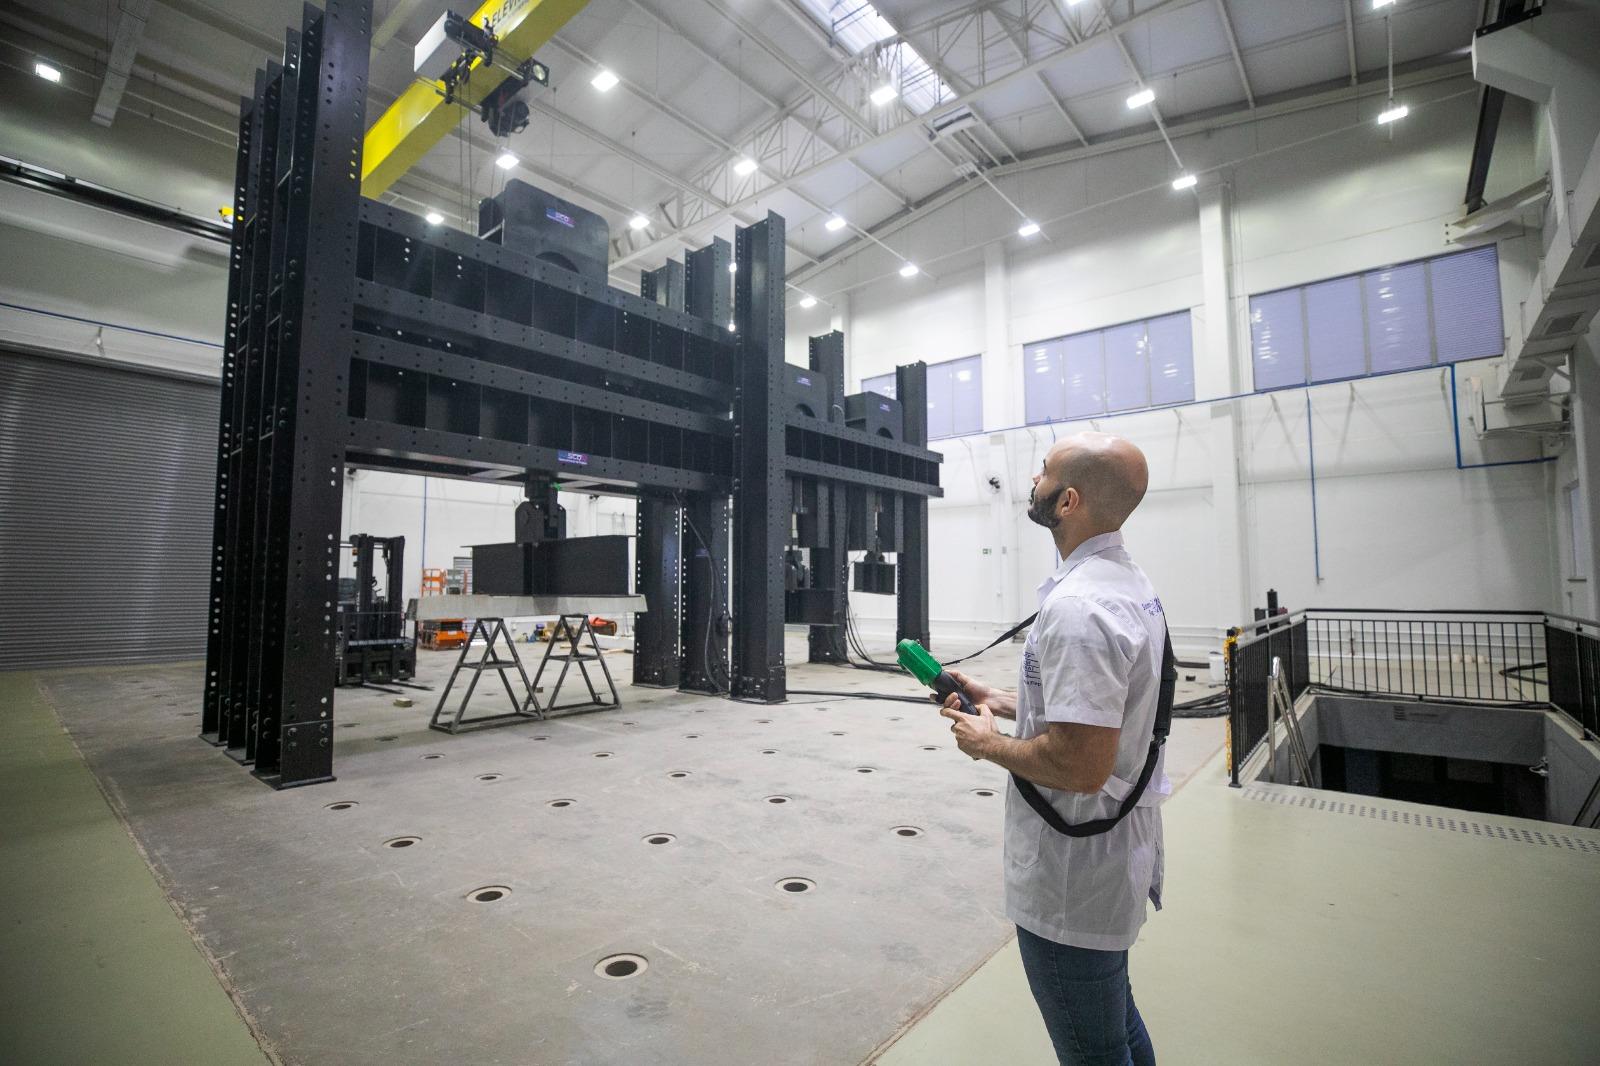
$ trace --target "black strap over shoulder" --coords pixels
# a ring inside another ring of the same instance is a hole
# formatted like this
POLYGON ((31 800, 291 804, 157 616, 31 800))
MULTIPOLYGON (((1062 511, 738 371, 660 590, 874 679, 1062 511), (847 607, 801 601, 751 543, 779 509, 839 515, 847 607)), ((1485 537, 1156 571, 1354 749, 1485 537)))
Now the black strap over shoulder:
POLYGON ((1002 643, 1010 640, 1033 623, 1038 617, 1037 611, 1003 633, 984 647, 969 654, 941 664, 946 667, 960 663, 976 657, 1002 643))
MULTIPOLYGON (((1013 773, 1013 783, 1023 798, 1051 828, 1068 837, 1086 837, 1109 832, 1133 810, 1141 798, 1152 776, 1170 729, 1177 675, 1176 664, 1169 633, 1164 633, 1164 644, 1157 709, 1147 758, 1137 781, 1115 815, 1078 824, 1068 824, 1059 813, 1039 792, 1036 785, 1013 773)), ((1034 619, 1030 619, 1012 632, 1018 631, 1034 619)), ((1000 639, 1008 639, 1013 634, 1007 634, 1000 639)))

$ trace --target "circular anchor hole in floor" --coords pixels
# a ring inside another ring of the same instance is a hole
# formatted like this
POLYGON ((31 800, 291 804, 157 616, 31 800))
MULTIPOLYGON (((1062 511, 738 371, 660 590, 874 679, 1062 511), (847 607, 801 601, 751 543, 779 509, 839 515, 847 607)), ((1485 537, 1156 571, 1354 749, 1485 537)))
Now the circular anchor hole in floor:
POLYGON ((906 825, 893 827, 892 830, 897 836, 906 837, 915 837, 923 835, 923 830, 918 827, 906 825))
POLYGON ((339 728, 352 728, 360 724, 356 722, 345 722, 343 723, 339 723, 339 728))
POLYGON ((991 797, 995 795, 995 790, 984 788, 975 788, 970 790, 975 795, 982 797, 991 797))
POLYGON ((399 736, 391 735, 384 736, 381 736, 376 739, 380 742, 391 742, 397 740, 399 736))
POLYGON ((847 734, 843 731, 830 731, 830 735, 835 736, 843 736, 847 734))
POLYGON ((760 753, 764 755, 770 755, 778 753, 776 749, 762 749, 760 753))
POLYGON ((920 750, 929 751, 935 751, 939 750, 938 746, 934 745, 922 745, 920 750))
POLYGON ((481 887, 468 893, 467 898, 472 901, 485 903, 498 901, 510 895, 512 890, 505 886, 494 885, 481 887))
POLYGON ((766 802, 773 804, 784 804, 790 801, 789 797, 782 795, 775 795, 766 797, 766 802))
POLYGON ((692 772, 679 770, 677 771, 673 771, 668 773, 669 778, 679 779, 688 777, 692 772))
POLYGON ((613 753, 606 751, 594 752, 592 757, 599 758, 609 758, 613 756, 613 753))
POLYGON ((420 837, 410 836, 401 836, 384 841, 383 846, 387 848, 396 849, 408 848, 421 842, 420 837))
POLYGON ((860 767, 856 768, 856 773, 867 774, 875 772, 875 768, 871 767, 860 767))
POLYGON ((544 741, 549 739, 549 736, 545 735, 534 735, 531 739, 535 741, 544 741))
POLYGON ((501 779, 503 774, 493 772, 476 775, 475 780, 482 782, 492 782, 501 779))
POLYGON ((903 719, 899 716, 889 716, 887 720, 894 722, 897 722, 903 719))
POLYGON ((777 882, 776 887, 785 892, 792 893, 801 893, 806 892, 816 887, 815 882, 805 878, 795 877, 787 877, 777 882))
POLYGON ((548 805, 553 808, 564 808, 575 804, 576 801, 571 799, 557 799, 549 802, 548 805))
POLYGON ((180 712, 179 715, 181 717, 191 717, 198 716, 200 712, 189 711, 187 712, 180 712))
POLYGON ((669 844, 675 841, 676 837, 674 835, 666 833, 654 833, 642 838, 644 842, 654 845, 662 845, 669 844))
POLYGON ((434 760, 441 759, 445 756, 440 753, 431 753, 420 756, 421 759, 426 760, 434 760))
POLYGON ((338 801, 324 805, 326 809, 332 811, 341 811, 350 809, 358 805, 356 801, 338 801))
POLYGON ((595 965, 594 972, 599 976, 614 980, 620 980, 638 976, 648 969, 648 961, 644 957, 629 953, 606 956, 595 965))
POLYGON ((699 739, 701 735, 692 733, 690 734, 685 734, 684 737, 686 739, 699 739))
POLYGON ((771 724, 773 720, 769 719, 756 719, 757 724, 771 724))

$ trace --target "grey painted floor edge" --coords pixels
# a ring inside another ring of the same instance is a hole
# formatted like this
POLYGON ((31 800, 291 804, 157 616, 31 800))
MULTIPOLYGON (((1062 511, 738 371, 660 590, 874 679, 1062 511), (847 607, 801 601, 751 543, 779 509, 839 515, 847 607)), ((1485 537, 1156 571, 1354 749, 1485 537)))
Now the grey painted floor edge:
POLYGON ((238 1003, 220 981, 220 968, 173 904, 109 791, 98 782, 41 690, 41 677, 31 672, 0 672, 0 810, 7 812, 5 831, 0 832, 0 897, 7 900, 7 915, 0 927, 0 1026, 0 1061, 42 1066, 58 1063, 178 1064, 259 1064, 277 1061, 257 1040, 238 1003))
MULTIPOLYGON (((1376 1063, 1537 1063, 1543 1066, 1587 1066, 1600 1060, 1600 1016, 1593 1008, 1593 990, 1600 985, 1600 953, 1590 932, 1600 921, 1600 831, 1273 784, 1228 788, 1219 752, 1165 808, 1167 863, 1164 910, 1150 916, 1128 961, 1132 989, 1162 1064, 1307 1063, 1354 1066, 1376 1063)), ((1045 1066, 1056 1061, 1012 940, 877 1056, 876 1066, 1045 1066)))
MULTIPOLYGON (((745 1062, 856 1064, 874 1055, 1011 937, 999 906, 999 798, 972 794, 1004 782, 996 768, 960 757, 935 709, 863 700, 813 700, 769 707, 625 687, 623 708, 450 738, 425 728, 435 694, 414 692, 412 709, 370 689, 339 692, 335 784, 275 794, 195 736, 200 667, 193 665, 52 672, 41 683, 107 789, 118 797, 154 865, 285 1063, 463 1062, 550 1064, 745 1062), (617 951, 647 956, 646 972, 622 982, 598 975, 595 964, 617 951), (470 903, 466 893, 491 884, 512 890, 495 904, 470 903), (813 879, 813 891, 794 896, 776 886, 789 876, 813 879)), ((885 675, 792 665, 791 687, 886 691, 885 675)), ((1192 723, 1192 751, 1214 751, 1221 723, 1192 723)), ((422 681, 443 680, 451 656, 424 653, 422 681)), ((1014 672, 1015 652, 997 648, 988 676, 1014 672)), ((626 685, 629 657, 608 660, 626 685)))

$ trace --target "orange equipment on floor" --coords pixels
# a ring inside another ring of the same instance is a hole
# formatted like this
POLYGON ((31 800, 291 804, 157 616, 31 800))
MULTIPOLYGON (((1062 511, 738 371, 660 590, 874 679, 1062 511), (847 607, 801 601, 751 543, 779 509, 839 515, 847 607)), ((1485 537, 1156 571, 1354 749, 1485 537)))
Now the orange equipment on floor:
POLYGON ((424 620, 420 626, 419 639, 422 646, 428 649, 441 650, 458 648, 468 642, 468 634, 463 619, 424 620))

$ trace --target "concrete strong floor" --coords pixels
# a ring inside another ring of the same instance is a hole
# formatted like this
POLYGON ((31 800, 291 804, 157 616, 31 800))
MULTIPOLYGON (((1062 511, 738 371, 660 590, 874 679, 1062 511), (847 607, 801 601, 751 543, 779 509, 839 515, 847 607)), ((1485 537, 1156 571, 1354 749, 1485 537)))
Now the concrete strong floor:
MULTIPOLYGON (((335 783, 274 794, 196 736, 199 664, 0 676, 0 795, 10 816, 0 840, 0 884, 12 913, 4 927, 0 1062, 585 1063, 1043 1064, 1053 1061, 1001 910, 1002 771, 961 757, 932 706, 804 696, 771 708, 626 686, 630 657, 611 654, 623 708, 453 737, 426 729, 431 694, 411 691, 412 708, 369 689, 339 692, 335 783), (143 850, 173 909, 160 907, 160 894, 50 718, 52 709, 143 850), (599 960, 621 952, 645 957, 644 972, 621 981, 596 974, 599 960), (488 885, 510 892, 493 903, 466 898, 488 885), (791 877, 815 883, 803 894, 777 887, 791 877), (75 782, 76 806, 57 810, 75 782)), ((1600 954, 1590 933, 1600 916, 1600 834, 1561 830, 1569 846, 1540 846, 1296 805, 1301 789, 1224 787, 1221 719, 1176 722, 1167 766, 1183 789, 1167 806, 1168 908, 1152 918, 1133 954, 1133 983, 1163 1062, 1591 1062, 1600 1060, 1600 954)), ((791 665, 790 687, 914 693, 909 681, 888 675, 791 665)), ((972 672, 1001 681, 1015 675, 1016 648, 991 651, 972 672)), ((442 683, 454 656, 422 652, 421 682, 442 683)), ((1362 809, 1428 810, 1363 798, 1362 809)), ((1476 824, 1541 826, 1472 814, 1476 824)), ((789 662, 803 662, 803 641, 790 640, 789 662)))

